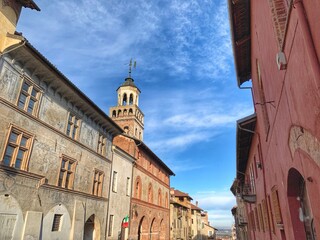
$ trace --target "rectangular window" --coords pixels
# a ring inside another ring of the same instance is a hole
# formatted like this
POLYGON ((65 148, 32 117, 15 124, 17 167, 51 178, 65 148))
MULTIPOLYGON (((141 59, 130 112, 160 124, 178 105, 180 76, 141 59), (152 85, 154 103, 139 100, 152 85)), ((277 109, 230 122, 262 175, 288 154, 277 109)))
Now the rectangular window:
MULTIPOLYGON (((249 172, 250 184, 250 189, 252 194, 255 194, 256 190, 255 189, 255 182, 253 170, 255 168, 251 165, 249 168, 249 172)), ((254 162, 253 164, 255 164, 254 162)))
POLYGON ((259 230, 260 232, 260 226, 258 214, 257 207, 255 207, 254 212, 255 220, 258 232, 259 230))
POLYGON ((262 200, 262 207, 264 222, 265 230, 268 231, 269 231, 269 224, 267 206, 266 200, 262 200))
POLYGON ((40 89, 36 87, 28 81, 25 80, 23 83, 20 93, 17 105, 18 105, 19 108, 33 115, 37 115, 38 110, 39 106, 39 102, 41 94, 40 89))
POLYGON ((131 184, 130 178, 128 177, 127 176, 126 187, 126 195, 129 196, 130 196, 131 184))
POLYGON ((278 190, 275 188, 273 188, 272 191, 271 195, 272 201, 272 205, 273 207, 275 220, 276 224, 282 224, 283 222, 282 223, 282 218, 279 202, 278 190))
POLYGON ((99 134, 97 149, 97 152, 102 155, 104 156, 105 155, 105 151, 106 139, 102 134, 99 134))
POLYGON ((113 234, 113 229, 114 215, 110 215, 109 218, 109 224, 108 231, 108 235, 110 238, 113 234))
POLYGON ((117 192, 117 172, 115 171, 114 170, 113 175, 112 190, 113 192, 117 192))
POLYGON ((254 211, 251 211, 250 215, 250 219, 253 231, 256 231, 256 228, 254 215, 254 211))
POLYGON ((267 204, 269 212, 270 226, 271 231, 274 233, 275 233, 275 229, 274 225, 273 214, 271 206, 270 195, 268 195, 267 198, 267 204))
POLYGON ((29 155, 31 147, 33 140, 33 136, 17 128, 13 127, 11 127, 10 133, 8 138, 7 141, 5 150, 2 162, 2 164, 8 166, 13 167, 18 169, 27 170, 29 155))
POLYGON ((260 227, 263 232, 265 231, 263 219, 263 214, 261 206, 261 204, 258 204, 258 209, 259 223, 260 227))
POLYGON ((69 189, 72 189, 73 187, 74 174, 75 172, 76 162, 75 160, 65 156, 62 157, 62 158, 60 171, 58 181, 58 186, 69 189))
POLYGON ((64 215, 60 214, 54 214, 53 222, 52 227, 52 231, 59 231, 61 230, 61 226, 62 216, 64 215))
POLYGON ((66 134, 73 139, 77 139, 79 134, 80 120, 78 117, 71 113, 69 113, 68 122, 67 127, 66 134))
POLYGON ((283 45, 285 40, 286 23, 288 16, 288 4, 287 0, 269 0, 270 6, 271 7, 272 19, 274 24, 274 28, 276 35, 279 48, 282 48, 283 45))
POLYGON ((92 190, 92 194, 98 196, 102 196, 102 189, 104 174, 102 171, 95 170, 94 173, 93 186, 92 190))

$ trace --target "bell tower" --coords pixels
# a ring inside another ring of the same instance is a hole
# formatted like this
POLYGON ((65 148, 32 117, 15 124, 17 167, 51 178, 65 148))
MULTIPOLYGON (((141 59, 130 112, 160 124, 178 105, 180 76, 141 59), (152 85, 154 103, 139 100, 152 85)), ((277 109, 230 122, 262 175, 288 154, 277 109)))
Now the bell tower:
POLYGON ((140 109, 138 105, 139 105, 139 96, 141 92, 138 87, 134 84, 134 80, 131 77, 131 62, 130 60, 129 76, 125 80, 123 84, 117 89, 117 106, 110 108, 110 115, 113 120, 125 131, 125 133, 140 140, 143 140, 144 120, 144 115, 140 109))

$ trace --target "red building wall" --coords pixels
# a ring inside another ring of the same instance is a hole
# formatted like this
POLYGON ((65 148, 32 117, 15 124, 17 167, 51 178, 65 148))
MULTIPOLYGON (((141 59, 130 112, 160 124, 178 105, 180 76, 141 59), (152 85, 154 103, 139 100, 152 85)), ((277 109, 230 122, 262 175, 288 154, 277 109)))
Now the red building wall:
POLYGON ((249 176, 249 168, 252 167, 254 174, 256 189, 256 203, 247 205, 248 216, 257 207, 259 213, 259 205, 266 201, 266 210, 263 216, 267 219, 264 223, 264 229, 257 230, 257 220, 248 219, 251 239, 307 239, 304 223, 299 218, 299 210, 302 201, 296 200, 304 185, 307 192, 304 196, 304 205, 309 205, 307 215, 313 219, 313 231, 320 234, 320 153, 320 93, 319 89, 320 83, 319 73, 320 39, 320 2, 315 0, 296 1, 291 11, 283 52, 287 60, 287 70, 279 70, 276 61, 276 54, 280 51, 277 42, 269 1, 251 1, 251 68, 254 104, 257 117, 256 134, 254 134, 245 175, 249 176), (283 225, 276 224, 275 207, 272 201, 272 190, 275 186, 278 190, 278 195, 283 225), (259 73, 260 68, 260 80, 263 84, 264 102, 259 82, 259 73), (270 128, 267 133, 265 118, 269 120, 270 128), (310 46, 313 47, 313 59, 310 53, 310 46), (302 18, 299 14, 299 10, 305 13, 302 18), (256 167, 258 163, 262 163, 262 168, 256 167), (302 26, 305 20, 308 28, 302 26), (264 112, 263 107, 267 113, 267 118, 264 112), (310 30, 310 35, 306 34, 310 30))

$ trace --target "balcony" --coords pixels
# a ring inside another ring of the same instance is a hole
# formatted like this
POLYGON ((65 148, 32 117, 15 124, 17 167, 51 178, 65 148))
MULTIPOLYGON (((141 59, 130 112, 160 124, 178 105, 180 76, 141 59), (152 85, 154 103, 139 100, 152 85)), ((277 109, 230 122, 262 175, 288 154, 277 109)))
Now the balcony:
POLYGON ((255 203, 256 201, 256 195, 255 191, 253 191, 250 184, 242 184, 244 185, 240 186, 240 194, 242 199, 246 202, 251 203, 255 203))
POLYGON ((237 219, 238 220, 238 224, 239 226, 243 226, 247 225, 248 222, 247 221, 246 217, 239 215, 237 219))

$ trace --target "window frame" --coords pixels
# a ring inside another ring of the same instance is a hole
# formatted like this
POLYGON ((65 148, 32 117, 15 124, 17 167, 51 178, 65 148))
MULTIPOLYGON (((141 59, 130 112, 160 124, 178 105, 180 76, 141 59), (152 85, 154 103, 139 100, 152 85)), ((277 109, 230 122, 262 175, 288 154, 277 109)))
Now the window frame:
POLYGON ((57 232, 61 231, 61 227, 63 222, 63 214, 54 214, 53 218, 51 231, 53 232, 57 232), (57 225, 55 224, 56 222, 55 220, 57 219, 58 221, 58 228, 54 227, 57 225))
POLYGON ((105 175, 103 171, 96 169, 94 169, 92 189, 92 194, 96 196, 100 197, 102 196, 102 192, 104 179, 104 175, 105 175), (98 177, 98 180, 95 178, 98 177))
POLYGON ((104 134, 99 132, 98 136, 97 149, 97 153, 103 156, 106 156, 106 152, 107 138, 104 134))
POLYGON ((113 171, 112 178, 112 191, 116 193, 117 193, 117 189, 118 191, 117 187, 118 183, 117 185, 118 179, 118 173, 117 171, 113 171))
POLYGON ((74 159, 63 154, 60 158, 60 166, 57 181, 56 185, 59 187, 66 189, 73 190, 74 188, 74 181, 76 169, 77 164, 77 160, 74 159), (68 163, 71 162, 72 164, 72 168, 73 169, 69 170, 67 165, 67 168, 62 168, 62 164, 64 161, 68 163), (68 173, 69 172, 71 172, 71 175, 69 180, 68 181, 68 186, 66 186, 66 181, 68 173), (62 171, 62 169, 64 173, 63 178, 61 185, 60 184, 60 175, 62 171))
POLYGON ((109 215, 108 231, 108 237, 112 237, 113 235, 113 231, 114 219, 114 215, 109 215))
POLYGON ((34 116, 37 117, 39 112, 40 106, 40 102, 42 97, 43 91, 42 89, 31 80, 24 76, 23 78, 22 85, 21 83, 19 94, 16 101, 16 105, 17 107, 25 112, 34 116), (22 95, 26 96, 25 100, 23 104, 25 106, 21 107, 20 105, 20 101, 21 95, 22 95), (30 99, 32 99, 34 100, 34 104, 31 112, 28 111, 30 104, 30 99), (24 85, 25 83, 29 86, 27 90, 28 91, 24 90, 24 85), (36 92, 36 96, 33 96, 33 93, 32 95, 34 88, 36 92))
POLYGON ((69 137, 75 140, 79 140, 78 139, 80 135, 81 124, 82 122, 80 117, 76 114, 69 110, 67 118, 67 122, 65 130, 65 134, 69 137), (77 120, 77 124, 75 124, 75 120, 77 120), (70 117, 71 115, 71 119, 70 121, 70 117), (70 125, 70 129, 69 127, 70 125))
POLYGON ((129 177, 127 177, 126 184, 126 196, 130 196, 131 194, 131 178, 129 177))
POLYGON ((1 158, 1 165, 14 168, 20 170, 28 171, 28 167, 32 148, 34 140, 34 135, 29 132, 26 131, 21 128, 14 125, 10 124, 8 133, 7 134, 5 145, 1 158), (21 149, 26 152, 25 153, 21 162, 21 166, 20 168, 16 168, 15 166, 17 159, 20 148, 21 149), (8 146, 10 146, 14 148, 11 156, 9 165, 5 164, 5 157, 7 152, 8 146), (16 142, 8 142, 10 141, 10 137, 13 132, 17 134, 16 142), (25 146, 21 146, 21 141, 24 136, 26 136, 27 140, 25 144, 25 146))

